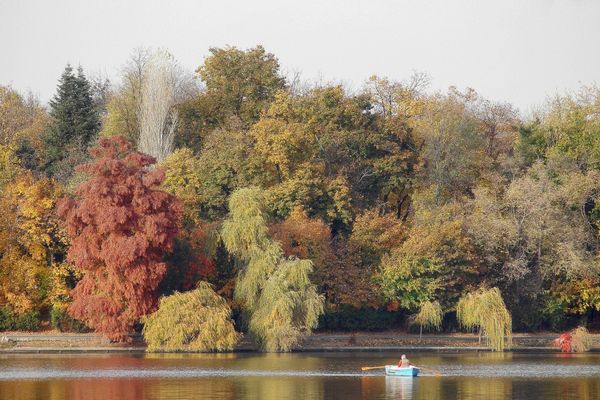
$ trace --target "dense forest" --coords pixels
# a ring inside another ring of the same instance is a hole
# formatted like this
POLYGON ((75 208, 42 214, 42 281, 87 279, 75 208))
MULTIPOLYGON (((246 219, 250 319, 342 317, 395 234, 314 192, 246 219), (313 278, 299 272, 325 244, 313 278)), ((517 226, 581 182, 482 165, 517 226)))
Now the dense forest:
POLYGON ((583 86, 577 93, 555 96, 525 118, 511 104, 487 100, 473 90, 430 91, 426 74, 416 74, 401 82, 373 75, 356 91, 339 84, 305 82, 298 76, 284 76, 276 56, 259 46, 251 49, 213 48, 194 73, 184 70, 167 51, 137 50, 123 68, 118 82, 89 78, 82 69, 67 66, 47 107, 31 96, 0 85, 0 330, 34 330, 49 326, 66 331, 95 330, 116 341, 128 341, 132 332, 143 332, 151 348, 229 349, 245 331, 265 350, 288 350, 301 335, 312 330, 377 330, 412 327, 431 309, 437 322, 420 324, 450 331, 459 330, 457 307, 464 296, 490 293, 509 310, 514 331, 561 330, 581 324, 593 327, 600 322, 599 254, 600 190, 600 88, 583 86))

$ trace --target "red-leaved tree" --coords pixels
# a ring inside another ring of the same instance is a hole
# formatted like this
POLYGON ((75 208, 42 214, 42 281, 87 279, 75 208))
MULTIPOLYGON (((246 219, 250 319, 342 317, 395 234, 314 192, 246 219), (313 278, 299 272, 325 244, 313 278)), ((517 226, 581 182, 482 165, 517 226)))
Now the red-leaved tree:
POLYGON ((94 161, 77 167, 79 171, 87 174, 89 179, 77 187, 74 198, 65 198, 60 201, 58 209, 59 215, 65 220, 71 241, 67 259, 83 272, 83 277, 72 291, 73 301, 68 310, 71 316, 83 321, 89 326, 114 341, 128 341, 134 323, 142 316, 154 311, 157 306, 157 288, 166 272, 166 265, 163 261, 163 253, 171 251, 182 209, 177 198, 157 188, 165 176, 160 169, 148 169, 155 161, 152 157, 133 151, 130 144, 121 136, 108 139, 99 139, 98 146, 89 151, 94 161))

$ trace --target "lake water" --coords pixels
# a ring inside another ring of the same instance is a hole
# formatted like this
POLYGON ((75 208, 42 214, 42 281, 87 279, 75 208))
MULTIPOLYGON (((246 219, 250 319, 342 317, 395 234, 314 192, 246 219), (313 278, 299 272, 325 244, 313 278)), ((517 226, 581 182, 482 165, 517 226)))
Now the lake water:
POLYGON ((391 353, 325 353, 257 354, 242 354, 74 355, 0 355, 0 399, 39 400, 66 399, 97 400, 120 399, 171 399, 175 400, 206 399, 252 399, 261 400, 304 399, 428 399, 483 399, 488 400, 521 399, 525 400, 544 399, 600 399, 600 354, 554 354, 472 353, 454 354, 420 353, 408 354, 412 363, 438 370, 443 376, 431 374, 415 378, 385 377, 382 370, 361 371, 361 366, 373 366, 394 363, 401 354, 391 353))

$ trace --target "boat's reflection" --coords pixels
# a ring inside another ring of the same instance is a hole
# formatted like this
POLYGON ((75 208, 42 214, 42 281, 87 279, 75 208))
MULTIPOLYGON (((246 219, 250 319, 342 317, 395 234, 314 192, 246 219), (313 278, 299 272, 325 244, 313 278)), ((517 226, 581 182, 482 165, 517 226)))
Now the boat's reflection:
POLYGON ((413 395, 413 383, 415 378, 411 377, 391 376, 385 376, 386 397, 390 398, 403 399, 412 399, 413 395))

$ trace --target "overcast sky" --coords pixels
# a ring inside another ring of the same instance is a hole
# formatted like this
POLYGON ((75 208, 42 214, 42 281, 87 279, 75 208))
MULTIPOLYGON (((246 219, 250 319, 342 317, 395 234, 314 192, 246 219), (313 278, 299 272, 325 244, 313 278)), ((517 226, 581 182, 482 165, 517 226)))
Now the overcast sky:
POLYGON ((261 44, 279 58, 284 71, 300 70, 303 78, 342 82, 356 89, 373 73, 398 80, 407 79, 414 70, 430 74, 433 89, 445 89, 449 86, 472 87, 487 97, 513 103, 523 111, 543 102, 546 96, 578 88, 580 84, 600 83, 600 0, 323 0, 209 0, 101 0, 0 0, 0 84, 9 84, 21 91, 32 90, 45 102, 53 95, 57 80, 66 63, 81 64, 87 72, 117 78, 120 69, 134 48, 142 46, 167 48, 184 67, 194 70, 203 60, 211 46, 231 45, 246 48, 261 44))

